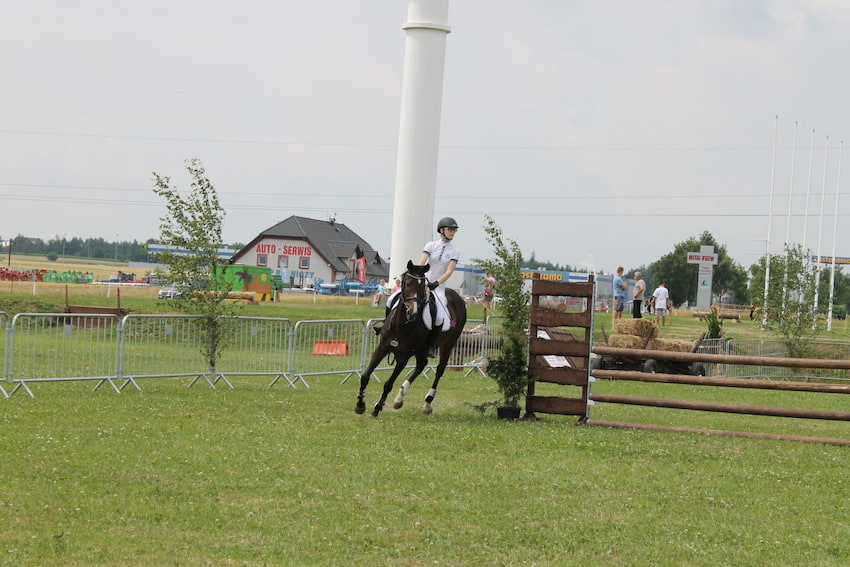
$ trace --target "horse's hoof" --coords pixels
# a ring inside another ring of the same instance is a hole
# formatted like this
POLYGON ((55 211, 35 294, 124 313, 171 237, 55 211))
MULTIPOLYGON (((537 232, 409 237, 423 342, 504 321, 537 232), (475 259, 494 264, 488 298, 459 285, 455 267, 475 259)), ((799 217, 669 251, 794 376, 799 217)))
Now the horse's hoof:
POLYGON ((431 404, 427 403, 423 406, 423 414, 427 415, 431 415, 433 410, 431 404))
POLYGON ((402 408, 403 406, 403 401, 395 401, 392 408, 397 410, 402 408))
POLYGON ((378 417, 380 412, 377 410, 373 410, 370 415, 371 417, 376 418, 378 417))
POLYGON ((358 414, 363 414, 365 411, 365 407, 366 407, 364 402, 357 402, 356 406, 355 407, 355 413, 358 414))

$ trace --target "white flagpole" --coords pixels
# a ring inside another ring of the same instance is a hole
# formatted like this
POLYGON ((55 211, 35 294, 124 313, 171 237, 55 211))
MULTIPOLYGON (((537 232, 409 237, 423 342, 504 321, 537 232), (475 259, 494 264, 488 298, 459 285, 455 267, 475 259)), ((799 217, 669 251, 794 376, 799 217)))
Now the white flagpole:
POLYGON ((797 136, 798 122, 795 120, 792 146, 791 169, 791 175, 789 188, 787 214, 785 242, 785 262, 783 279, 782 308, 783 313, 785 312, 787 293, 788 265, 788 252, 790 245, 790 236, 791 218, 795 168, 796 150, 796 140, 797 136))
POLYGON ((775 171, 776 149, 778 133, 778 114, 775 118, 775 128, 773 142, 771 176, 770 187, 769 210, 767 232, 765 258, 765 274, 763 306, 762 323, 762 328, 766 328, 768 317, 768 301, 769 289, 770 267, 770 245, 772 225, 772 218, 773 202, 775 182, 775 171))
POLYGON ((834 297, 835 272, 836 266, 836 247, 837 225, 840 190, 841 166, 841 160, 843 148, 843 140, 839 145, 837 182, 835 201, 833 232, 832 257, 831 262, 830 287, 829 305, 827 323, 827 330, 831 332, 832 328, 834 297))
POLYGON ((824 162, 824 170, 822 188, 822 195, 820 213, 816 262, 815 269, 815 286, 814 303, 813 307, 815 315, 815 322, 813 322, 813 328, 816 328, 816 319, 819 302, 819 290, 820 270, 823 218, 825 200, 826 182, 828 155, 828 146, 829 136, 826 136, 824 162))
MULTIPOLYGON (((805 206, 804 221, 802 240, 802 251, 807 257, 806 269, 808 272, 808 261, 810 261, 810 255, 806 246, 807 240, 807 231, 809 212, 809 207, 811 191, 812 170, 815 134, 815 129, 812 129, 810 148, 810 155, 808 171, 807 190, 805 206)), ((802 304, 805 298, 805 293, 800 293, 798 302, 802 304)))

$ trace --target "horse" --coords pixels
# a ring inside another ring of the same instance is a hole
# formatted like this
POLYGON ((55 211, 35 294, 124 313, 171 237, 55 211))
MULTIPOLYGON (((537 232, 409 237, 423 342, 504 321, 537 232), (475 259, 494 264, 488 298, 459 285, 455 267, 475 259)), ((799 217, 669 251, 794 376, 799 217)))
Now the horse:
MULTIPOLYGON (((371 375, 380 362, 391 353, 395 356, 395 368, 384 386, 382 395, 375 405, 371 415, 377 417, 382 409, 398 375, 402 372, 411 356, 415 356, 416 362, 415 368, 402 385, 392 407, 399 410, 403 405, 404 398, 411 384, 427 365, 427 352, 429 332, 423 320, 423 310, 429 308, 426 274, 430 265, 418 266, 409 261, 402 277, 400 294, 388 313, 381 328, 379 342, 364 373, 361 377, 355 412, 361 414, 365 412, 365 391, 371 375)), ((446 289, 447 310, 454 325, 448 331, 440 332, 436 345, 439 350, 439 360, 434 381, 425 399, 423 414, 432 414, 432 403, 440 380, 446 368, 450 354, 462 332, 467 316, 465 302, 457 293, 450 289, 446 289)))

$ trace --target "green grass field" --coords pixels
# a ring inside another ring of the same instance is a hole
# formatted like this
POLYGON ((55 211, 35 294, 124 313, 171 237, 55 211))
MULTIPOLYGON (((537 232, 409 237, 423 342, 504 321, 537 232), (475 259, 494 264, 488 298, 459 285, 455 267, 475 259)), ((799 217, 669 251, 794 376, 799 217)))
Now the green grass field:
MULTIPOLYGON (((847 448, 796 443, 575 426, 571 418, 545 416, 538 422, 502 422, 471 407, 496 397, 490 380, 451 372, 444 378, 431 417, 418 410, 430 381, 416 381, 402 411, 388 410, 377 419, 353 414, 356 380, 342 385, 333 376, 312 381, 312 389, 266 388, 266 381, 239 377, 234 391, 188 388, 178 379, 146 380, 144 393, 91 392, 87 384, 58 384, 34 401, 20 395, 0 403, 0 564, 14 565, 847 565, 850 560, 850 490, 847 448)), ((599 417, 632 419, 632 410, 597 409, 599 417)), ((726 416, 722 426, 747 426, 745 417, 726 416)), ((819 433, 840 434, 840 424, 825 423, 819 433)), ((380 388, 371 384, 368 401, 372 404, 380 388)), ((661 421, 676 417, 657 409, 661 421)), ((697 425, 709 418, 693 414, 697 425)))
MULTIPOLYGON (((419 409, 431 380, 419 378, 401 411, 386 410, 378 420, 353 414, 358 380, 339 383, 341 376, 312 377, 309 388, 267 387, 268 377, 233 377, 236 390, 186 387, 187 378, 142 379, 143 392, 91 391, 91 383, 40 384, 36 400, 20 394, 0 404, 0 565, 27 565, 836 565, 850 565, 850 489, 847 447, 576 426, 573 418, 546 416, 535 422, 503 422, 472 407, 498 398, 492 380, 450 371, 442 380, 433 415, 424 417, 419 409)), ((705 428, 850 438, 849 423, 704 413, 601 404, 592 408, 591 418, 705 428)), ((846 396, 613 382, 596 382, 593 391, 783 407, 846 409, 846 396)), ((300 319, 374 318, 384 311, 352 299, 286 294, 281 303, 238 306, 239 314, 300 319)), ((6 293, 0 285, 0 311, 54 310, 64 303, 64 293, 6 293)), ((664 337, 696 338, 705 324, 683 315, 661 331, 664 337)), ((150 297, 122 297, 122 306, 134 312, 169 312, 173 305, 150 297)), ((753 323, 725 323, 727 334, 736 338, 772 338, 753 323)), ((541 383, 538 395, 577 395, 577 391, 541 383)), ((110 298, 78 293, 72 302, 110 305, 110 298)), ((372 382, 366 399, 370 407, 379 395, 381 384, 372 382)), ((471 319, 484 316, 478 305, 471 307, 471 319)), ((610 330, 610 314, 596 320, 610 330)), ((842 339, 840 327, 830 338, 842 339)))

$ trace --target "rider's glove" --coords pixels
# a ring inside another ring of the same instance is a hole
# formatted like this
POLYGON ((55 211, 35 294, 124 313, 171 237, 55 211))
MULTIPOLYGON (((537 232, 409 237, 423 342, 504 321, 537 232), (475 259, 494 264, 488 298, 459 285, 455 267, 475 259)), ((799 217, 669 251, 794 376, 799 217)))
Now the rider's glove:
POLYGON ((434 290, 440 285, 439 282, 435 281, 433 282, 429 282, 428 284, 428 288, 432 290, 434 290))

